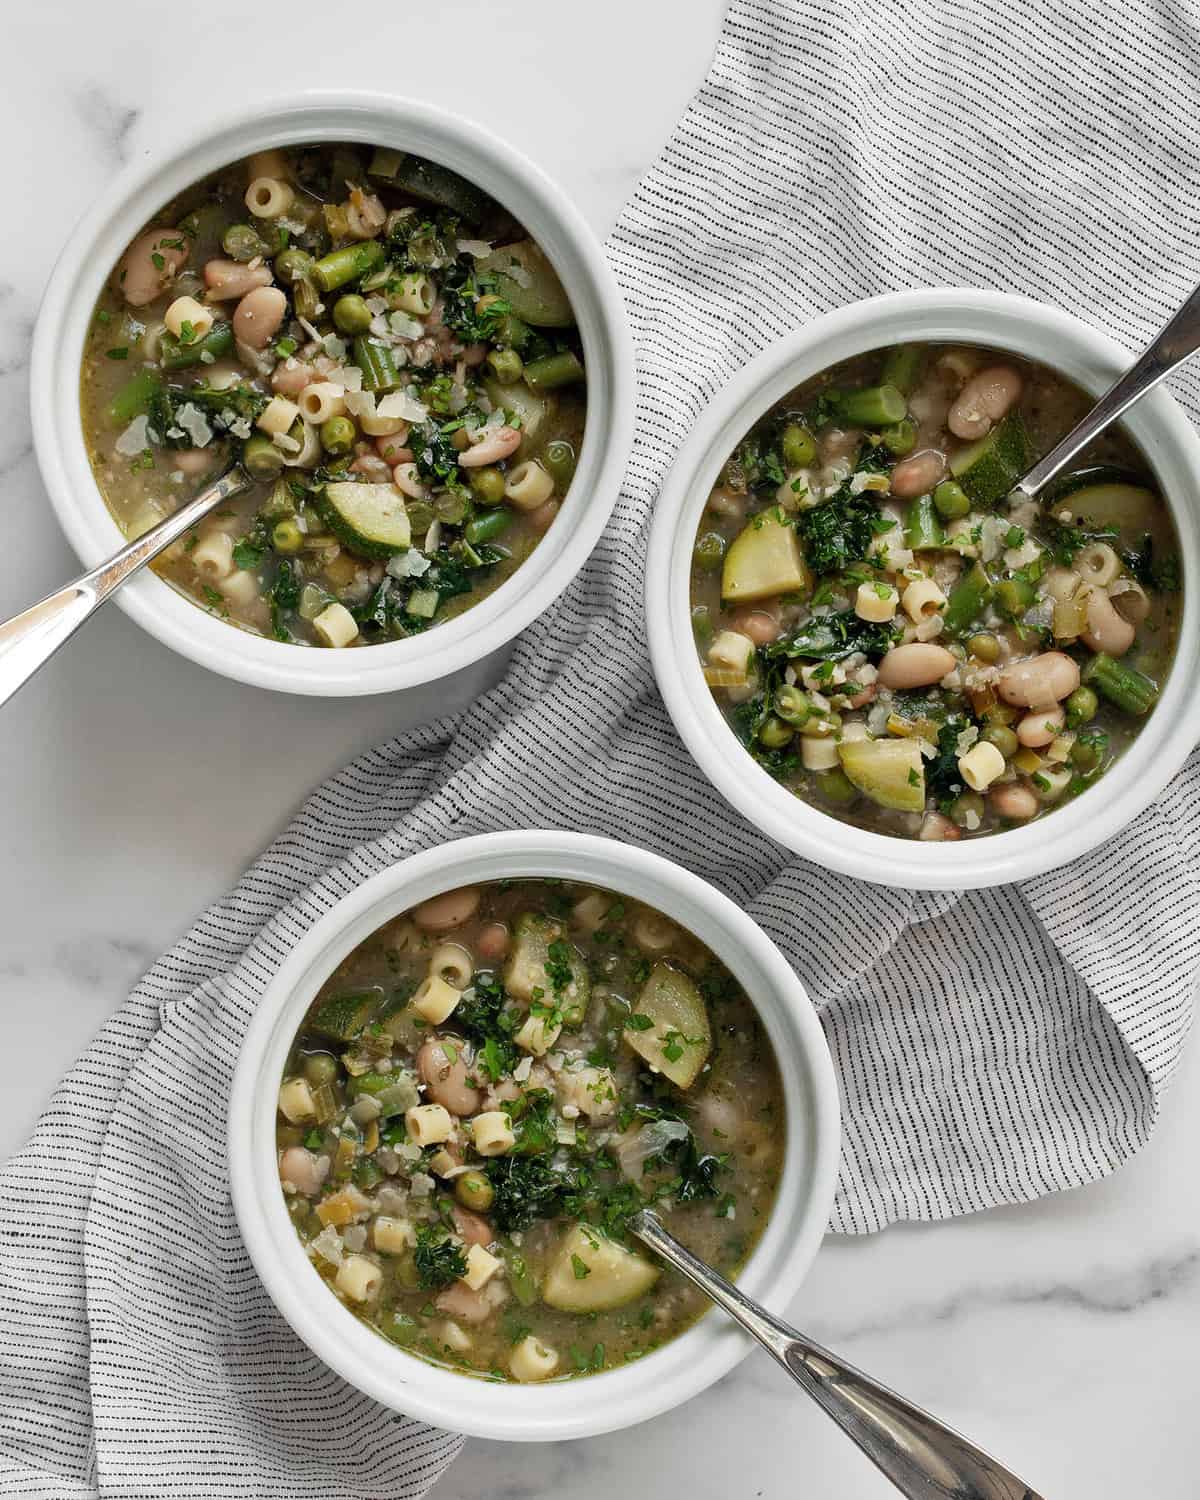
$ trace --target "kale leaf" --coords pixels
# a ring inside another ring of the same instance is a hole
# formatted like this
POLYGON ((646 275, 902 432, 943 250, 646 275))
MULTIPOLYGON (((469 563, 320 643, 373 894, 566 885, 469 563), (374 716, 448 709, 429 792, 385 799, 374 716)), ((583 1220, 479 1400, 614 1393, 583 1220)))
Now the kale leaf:
POLYGON ((796 530, 803 544, 809 566, 818 574, 842 572, 853 563, 864 560, 875 537, 892 528, 894 523, 880 513, 871 492, 852 493, 848 480, 827 500, 815 507, 800 512, 796 521, 796 530))
POLYGON ((769 656, 837 661, 857 652, 863 652, 871 656, 881 656, 894 644, 900 632, 893 623, 874 623, 861 619, 852 609, 824 616, 815 616, 798 626, 791 636, 771 644, 765 650, 769 656))
POLYGON ((494 1195, 489 1215, 500 1230, 507 1233, 524 1229, 537 1218, 553 1218, 561 1212, 564 1198, 573 1185, 570 1177, 554 1168, 546 1155, 519 1156, 510 1154, 490 1160, 485 1167, 494 1195))
POLYGON ((435 1290, 445 1288, 466 1273, 466 1260, 462 1248, 452 1240, 441 1225, 424 1224, 417 1227, 414 1261, 419 1283, 424 1290, 435 1290))

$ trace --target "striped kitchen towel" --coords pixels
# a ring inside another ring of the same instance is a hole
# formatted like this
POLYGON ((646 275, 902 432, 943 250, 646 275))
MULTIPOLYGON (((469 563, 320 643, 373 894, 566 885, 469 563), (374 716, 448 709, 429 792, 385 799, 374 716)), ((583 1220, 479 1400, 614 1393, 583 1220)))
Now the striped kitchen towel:
MULTIPOLYGON (((865 887, 802 862, 744 823, 709 788, 678 743, 653 685, 643 631, 643 562, 651 504, 674 451, 708 397, 754 352, 822 311, 867 295, 914 286, 981 284, 1028 293, 1081 314, 1138 347, 1195 281, 1194 226, 1200 219, 1200 12, 1187 0, 990 0, 734 0, 709 77, 614 230, 609 250, 630 304, 640 363, 639 424, 625 488, 601 545, 564 598, 520 639, 505 680, 467 715, 381 745, 325 785, 236 887, 146 977, 61 1086, 28 1145, 0 1175, 0 1494, 52 1497, 417 1497, 456 1453, 458 1439, 379 1409, 321 1366, 282 1324, 251 1271, 229 1205, 222 1124, 232 1066, 257 996, 304 929, 364 877, 437 841, 498 828, 558 824, 649 846, 703 874, 745 905, 783 948, 819 1004, 845 1096, 845 1150, 833 1228, 865 1233, 898 1219, 936 1219, 1082 1184, 1116 1168, 1147 1141, 1190 1023, 1200 941, 1200 762, 1196 758, 1152 811, 1100 853, 1026 885, 959 897, 865 887)), ((1192 412, 1200 410, 1197 374, 1185 372, 1175 387, 1192 412)))

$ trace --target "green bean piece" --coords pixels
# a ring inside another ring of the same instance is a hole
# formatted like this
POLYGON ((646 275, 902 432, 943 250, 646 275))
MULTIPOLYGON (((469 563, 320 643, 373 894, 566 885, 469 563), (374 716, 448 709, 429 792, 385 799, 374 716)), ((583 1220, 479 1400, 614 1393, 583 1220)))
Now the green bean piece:
POLYGON ((767 718, 758 730, 757 737, 762 744, 768 748, 781 748, 791 741, 795 732, 793 727, 780 718, 772 715, 767 718))
POLYGON ((513 520, 513 513, 507 506, 490 511, 473 519, 466 525, 464 533, 467 541, 474 544, 492 541, 506 530, 513 520))
POLYGON ((958 827, 969 827, 973 817, 981 821, 984 813, 984 800, 978 792, 967 791, 957 796, 950 809, 950 820, 958 827))
POLYGON ((496 466, 485 466, 474 471, 470 481, 472 492, 480 503, 488 506, 497 505, 505 498, 505 474, 496 466))
POLYGON ((264 504, 260 508, 259 514, 265 518, 272 520, 293 516, 296 509, 296 499, 286 478, 278 478, 264 504))
POLYGON ((373 316, 363 297, 356 294, 347 294, 339 297, 334 305, 332 314, 334 323, 339 331, 348 335, 363 334, 369 329, 373 316))
POLYGON ((1091 688, 1081 685, 1068 696, 1065 703, 1067 727, 1073 730, 1091 721, 1096 715, 1099 706, 1097 693, 1091 688))
POLYGON ((694 561, 703 571, 712 572, 721 566, 727 546, 726 539, 718 532, 710 531, 698 538, 694 548, 694 561))
POLYGON ((155 370, 143 368, 116 393, 110 405, 109 414, 114 423, 123 426, 150 409, 151 404, 162 389, 162 381, 155 370))
POLYGON ((466 520, 469 513, 469 503, 465 496, 448 491, 434 495, 433 504, 435 513, 438 519, 447 524, 460 525, 466 520))
POLYGON ((251 477, 260 481, 277 478, 283 467, 283 453, 266 434, 254 433, 243 445, 241 460, 242 466, 251 477))
POLYGON ((960 485, 951 479, 938 483, 933 492, 933 500, 939 514, 945 520, 959 519, 967 515, 971 508, 970 499, 960 485))
POLYGON ((498 382, 503 385, 511 385, 521 378, 524 367, 521 357, 515 350, 502 348, 489 351, 486 362, 492 370, 498 382))
POLYGON ((291 247, 281 251, 274 261, 274 271, 277 279, 287 285, 292 285, 301 280, 313 280, 315 263, 312 256, 297 247, 291 247))
POLYGON ((997 661, 1000 653, 1000 643, 996 636, 989 632, 979 632, 971 636, 966 643, 968 651, 981 661, 991 664, 997 661))
POLYGON ((357 431, 353 420, 343 415, 336 415, 327 419, 321 426, 320 435, 322 446, 327 453, 335 456, 347 453, 351 450, 357 437, 357 431))
POLYGON ((836 405, 842 419, 848 424, 873 428, 890 427, 898 423, 907 415, 907 405, 904 397, 894 385, 882 384, 878 386, 840 393, 836 398, 836 405))
POLYGON ((808 697, 801 689, 789 684, 785 684, 776 690, 773 696, 772 706, 776 715, 787 723, 797 727, 803 726, 814 714, 814 709, 808 697))
POLYGON ((388 392, 396 389, 401 382, 388 346, 360 335, 354 341, 352 351, 352 362, 363 371, 363 389, 369 392, 388 392))
POLYGON ((1083 682, 1124 712, 1140 717, 1145 716, 1156 703, 1159 695, 1158 685, 1151 678, 1103 652, 1095 655, 1081 673, 1083 682))
POLYGON ((213 362, 202 357, 207 354, 214 360, 225 356, 232 352, 234 345, 234 336, 231 323, 218 321, 206 335, 185 344, 167 331, 162 334, 159 345, 159 364, 164 369, 174 371, 193 367, 199 364, 213 362))
POLYGON ((385 256, 384 248, 377 239, 358 242, 335 250, 318 260, 314 267, 314 277, 321 291, 328 292, 357 279, 367 274, 381 264, 385 256))
POLYGON ((995 598, 998 608, 1012 619, 1024 613, 1033 603, 1036 596, 1036 588, 1028 580, 1017 577, 1002 578, 995 586, 995 598))
POLYGON ((917 344, 893 346, 885 357, 880 376, 881 384, 892 386, 907 397, 917 382, 924 362, 925 346, 917 344))
POLYGON ((474 1211, 486 1213, 494 1201, 494 1190, 490 1181, 481 1171, 471 1170, 459 1176, 455 1184, 455 1196, 463 1206, 474 1211))
POLYGON ((523 377, 528 387, 536 393, 546 392, 585 380, 584 367, 572 351, 563 351, 526 363, 524 367, 523 377))
POLYGON ((806 467, 812 464, 816 457, 816 443, 812 433, 802 425, 790 422, 783 430, 781 437, 781 448, 784 465, 788 469, 806 467))
POLYGON ((706 648, 711 641, 713 634, 713 626, 710 611, 705 604, 694 605, 691 611, 691 618, 694 638, 701 649, 706 648))
POLYGON ((543 454, 543 464, 554 480, 558 493, 565 493, 574 477, 576 466, 576 455, 572 444, 564 439, 555 439, 548 443, 543 454))
POLYGON ((1008 725, 990 724, 983 729, 980 736, 981 740, 992 744, 1007 759, 1016 753, 1019 747, 1019 741, 1015 732, 1008 725))
POLYGON ((432 619, 437 609, 440 597, 437 589, 419 589, 413 591, 408 598, 405 608, 407 614, 416 618, 427 619, 432 619))
POLYGON ((303 1072, 306 1079, 314 1085, 331 1084, 337 1078, 339 1070, 337 1060, 328 1053, 314 1053, 304 1059, 303 1072))
POLYGON ((977 561, 952 592, 943 615, 943 629, 949 635, 960 633, 978 617, 992 597, 992 584, 981 563, 977 561))
POLYGON ((508 1275, 509 1285, 517 1302, 522 1306, 529 1307, 539 1300, 540 1290, 537 1281, 531 1272, 523 1255, 506 1242, 504 1249, 504 1258, 508 1275))
POLYGON ((233 224, 226 229, 222 238, 222 247, 226 255, 240 263, 246 263, 258 256, 265 256, 268 252, 268 245, 251 226, 244 224, 233 224))
POLYGON ((318 316, 321 299, 314 279, 300 278, 293 283, 291 288, 294 311, 297 317, 310 322, 318 316))
POLYGON ((285 518, 276 523, 272 530, 272 546, 276 551, 286 555, 291 555, 301 550, 305 540, 305 534, 293 518, 285 518))
POLYGON ((908 417, 895 425, 884 429, 880 435, 883 444, 895 458, 903 457, 912 452, 916 445, 918 434, 917 424, 908 417))
POLYGON ((497 322, 493 337, 498 345, 520 351, 526 347, 532 335, 532 330, 528 324, 514 314, 507 314, 497 322))
POLYGON ((905 531, 905 546, 914 551, 937 549, 945 546, 945 536, 931 495, 919 495, 911 501, 906 514, 905 531))
POLYGON ((1100 764, 1101 754, 1099 746, 1089 741, 1080 739, 1076 741, 1071 750, 1070 757, 1071 763, 1079 770, 1085 774, 1093 770, 1100 764))
POLYGON ((815 774, 813 779, 819 794, 827 801, 836 805, 847 805, 853 802, 859 793, 840 768, 834 768, 827 771, 815 774))

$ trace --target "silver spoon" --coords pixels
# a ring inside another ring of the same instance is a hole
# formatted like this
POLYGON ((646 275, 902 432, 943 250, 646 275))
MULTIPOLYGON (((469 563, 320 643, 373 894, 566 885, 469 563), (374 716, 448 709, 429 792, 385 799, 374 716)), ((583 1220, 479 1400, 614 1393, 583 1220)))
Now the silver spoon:
POLYGON ((688 1278, 764 1347, 909 1500, 1042 1500, 1024 1482, 959 1434, 782 1322, 701 1261, 670 1234, 652 1211, 642 1210, 630 1219, 631 1232, 669 1264, 688 1278))
POLYGON ((125 581, 226 500, 240 494, 254 482, 236 465, 185 505, 93 569, 0 625, 0 706, 6 702, 125 581))
POLYGON ((1200 287, 1197 287, 1128 370, 1115 381, 1080 421, 1012 487, 1011 495, 1032 499, 1094 439, 1172 371, 1200 349, 1200 287))

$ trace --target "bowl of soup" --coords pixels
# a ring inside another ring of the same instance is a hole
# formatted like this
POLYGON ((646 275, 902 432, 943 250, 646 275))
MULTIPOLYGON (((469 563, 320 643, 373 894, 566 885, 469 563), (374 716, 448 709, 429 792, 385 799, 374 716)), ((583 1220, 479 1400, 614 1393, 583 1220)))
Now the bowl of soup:
POLYGON ((172 648, 225 674, 274 689, 332 695, 386 691, 445 676, 502 645, 559 595, 596 541, 614 502, 631 433, 631 358, 622 300, 594 237, 566 198, 531 163, 486 131, 423 105, 359 94, 311 94, 205 128, 125 174, 75 231, 51 277, 35 336, 31 391, 37 453, 56 512, 83 561, 91 566, 155 524, 233 465, 252 482, 121 590, 120 605, 172 648))
POLYGON ((829 1054, 813 1007, 785 959, 747 915, 703 881, 653 854, 587 835, 526 831, 465 839, 412 858, 371 878, 324 915, 291 952, 263 996, 239 1056, 230 1105, 229 1156, 235 1209, 251 1258, 278 1309, 308 1346, 347 1380, 396 1409, 479 1437, 552 1441, 624 1427, 675 1406, 722 1376, 748 1351, 745 1338, 627 1233, 630 1214, 651 1204, 686 1244, 782 1314, 818 1249, 832 1203, 839 1151, 838 1097, 829 1054))
POLYGON ((885 884, 960 889, 1026 878, 1087 852, 1141 814, 1179 768, 1200 733, 1195 594, 1200 552, 1192 497, 1200 474, 1200 445, 1188 420, 1163 389, 1149 394, 1031 502, 1012 490, 1020 476, 1070 429, 1129 360, 1111 340, 1066 313, 1002 293, 925 291, 881 297, 831 314, 758 356, 712 403, 680 454, 657 506, 648 566, 648 624, 657 680, 681 736, 719 791, 775 839, 831 868, 885 884))

